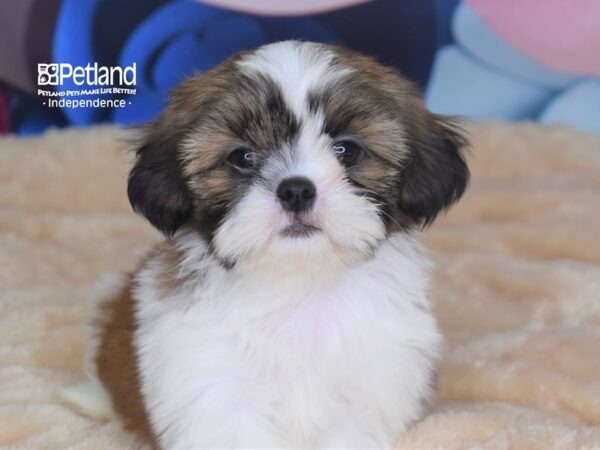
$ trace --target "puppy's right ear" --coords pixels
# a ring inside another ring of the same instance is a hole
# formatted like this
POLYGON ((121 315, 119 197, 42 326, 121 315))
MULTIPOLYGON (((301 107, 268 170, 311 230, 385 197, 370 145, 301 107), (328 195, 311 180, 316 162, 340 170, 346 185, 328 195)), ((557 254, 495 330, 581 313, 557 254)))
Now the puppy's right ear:
POLYGON ((181 172, 180 163, 178 159, 178 148, 179 136, 171 130, 167 131, 163 129, 162 133, 150 131, 146 134, 145 140, 136 152, 136 162, 129 175, 128 182, 128 196, 133 209, 144 216, 153 225, 168 237, 172 236, 191 216, 192 206, 190 195, 181 172))

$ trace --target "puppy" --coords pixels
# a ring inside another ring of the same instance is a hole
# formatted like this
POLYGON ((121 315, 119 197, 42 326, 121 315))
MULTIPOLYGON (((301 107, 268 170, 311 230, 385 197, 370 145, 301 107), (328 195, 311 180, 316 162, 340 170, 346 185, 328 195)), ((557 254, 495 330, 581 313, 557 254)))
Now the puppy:
POLYGON ((461 152, 466 142, 458 129, 445 118, 426 111, 414 87, 392 70, 366 57, 335 46, 287 41, 234 56, 217 67, 180 84, 160 118, 146 129, 127 183, 131 206, 167 237, 149 253, 136 270, 104 289, 95 320, 89 367, 92 380, 86 392, 107 392, 110 403, 72 390, 69 397, 84 410, 98 415, 110 405, 127 427, 161 449, 222 448, 391 448, 409 425, 421 417, 430 395, 441 338, 427 296, 428 262, 418 242, 419 231, 462 195, 470 176, 461 152))

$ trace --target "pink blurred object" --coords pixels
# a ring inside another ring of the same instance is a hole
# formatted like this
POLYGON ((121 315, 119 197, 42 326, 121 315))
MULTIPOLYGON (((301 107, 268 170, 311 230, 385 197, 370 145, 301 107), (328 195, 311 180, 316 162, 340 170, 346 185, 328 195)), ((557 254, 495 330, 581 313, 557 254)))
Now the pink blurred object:
POLYGON ((600 76, 600 1, 594 0, 465 0, 489 26, 510 44, 543 65, 561 72, 579 75, 600 76))
POLYGON ((364 3, 371 0, 310 0, 296 1, 274 0, 198 0, 203 3, 227 9, 254 14, 277 16, 284 16, 304 15, 320 13, 344 8, 354 5, 364 3))
POLYGON ((10 122, 9 107, 8 96, 0 89, 0 134, 4 134, 9 133, 11 129, 10 126, 10 122))

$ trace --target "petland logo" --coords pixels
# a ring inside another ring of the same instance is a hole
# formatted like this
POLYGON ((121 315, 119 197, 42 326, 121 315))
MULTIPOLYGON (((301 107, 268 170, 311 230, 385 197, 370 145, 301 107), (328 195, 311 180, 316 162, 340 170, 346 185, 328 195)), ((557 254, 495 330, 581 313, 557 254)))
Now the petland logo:
POLYGON ((96 107, 105 108, 124 107, 132 102, 126 102, 123 96, 132 96, 136 94, 136 63, 126 67, 114 66, 101 66, 96 63, 89 63, 85 66, 74 66, 68 63, 39 63, 38 68, 38 86, 55 88, 51 90, 37 88, 38 96, 49 97, 48 106, 64 108, 96 107))
POLYGON ((73 66, 67 63, 62 63, 46 64, 40 63, 38 66, 38 85, 63 85, 66 80, 71 79, 75 85, 80 86, 84 84, 92 86, 123 85, 132 86, 136 86, 136 63, 124 68, 117 66, 107 67, 89 63, 85 66, 73 66))

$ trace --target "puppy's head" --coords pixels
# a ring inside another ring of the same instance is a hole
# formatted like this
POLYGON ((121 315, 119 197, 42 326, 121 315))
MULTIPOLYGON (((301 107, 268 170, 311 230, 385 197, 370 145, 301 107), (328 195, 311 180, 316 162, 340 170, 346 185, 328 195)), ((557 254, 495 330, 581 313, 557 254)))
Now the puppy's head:
POLYGON ((391 234, 427 225, 463 194, 469 175, 461 150, 466 143, 459 130, 446 119, 428 112, 412 85, 394 72, 373 60, 341 48, 311 43, 282 42, 235 56, 210 71, 189 79, 176 88, 164 113, 146 131, 129 178, 128 194, 133 207, 169 237, 185 224, 203 235, 216 257, 228 265, 265 260, 281 263, 281 258, 350 263, 367 258, 391 234))

